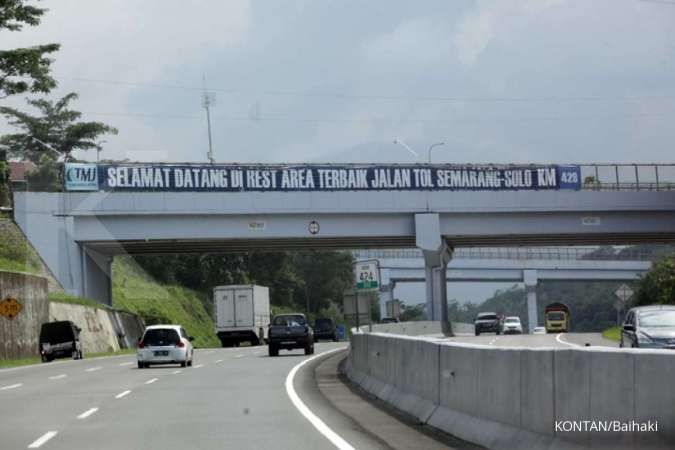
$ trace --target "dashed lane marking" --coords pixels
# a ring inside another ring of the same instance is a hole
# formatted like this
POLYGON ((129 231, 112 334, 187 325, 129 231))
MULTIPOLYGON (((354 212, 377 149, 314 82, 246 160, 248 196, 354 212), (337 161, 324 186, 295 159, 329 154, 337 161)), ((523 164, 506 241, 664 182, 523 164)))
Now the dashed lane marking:
POLYGON ((20 383, 18 383, 16 384, 10 385, 2 387, 0 387, 0 391, 9 390, 21 387, 24 384, 20 383))
POLYGON ((48 441, 58 434, 58 431, 49 431, 43 435, 28 446, 29 449, 38 448, 39 448, 48 441))
POLYGON ((120 393, 115 396, 116 399, 120 399, 131 393, 131 391, 129 390, 127 390, 120 393))
POLYGON ((97 371, 102 369, 102 367, 100 366, 95 366, 97 367, 92 367, 85 370, 87 372, 92 372, 97 371))
POLYGON ((99 408, 97 407, 93 407, 88 410, 77 416, 77 419, 81 420, 85 419, 93 414, 99 410, 99 408))
POLYGON ((65 374, 60 374, 58 375, 49 377, 50 380, 55 380, 62 379, 68 376, 65 374))
POLYGON ((159 378, 153 378, 151 379, 146 381, 145 384, 148 385, 146 384, 151 384, 159 380, 157 379, 159 378))

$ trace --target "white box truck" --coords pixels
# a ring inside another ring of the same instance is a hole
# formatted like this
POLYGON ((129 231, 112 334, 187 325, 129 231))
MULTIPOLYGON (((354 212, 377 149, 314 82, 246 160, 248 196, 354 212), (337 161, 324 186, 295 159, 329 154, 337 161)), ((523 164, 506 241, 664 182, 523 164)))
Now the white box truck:
POLYGON ((269 288, 255 285, 226 285, 214 287, 214 301, 215 331, 223 347, 239 346, 240 342, 249 342, 253 345, 259 345, 267 339, 268 326, 270 322, 269 288))

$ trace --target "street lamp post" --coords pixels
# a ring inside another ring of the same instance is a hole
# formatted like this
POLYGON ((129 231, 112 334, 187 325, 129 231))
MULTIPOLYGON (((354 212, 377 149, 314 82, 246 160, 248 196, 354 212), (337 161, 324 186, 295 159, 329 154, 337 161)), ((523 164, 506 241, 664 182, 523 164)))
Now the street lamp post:
POLYGON ((428 150, 428 163, 431 164, 431 153, 434 148, 437 147, 445 145, 445 143, 443 142, 438 142, 431 145, 428 150))

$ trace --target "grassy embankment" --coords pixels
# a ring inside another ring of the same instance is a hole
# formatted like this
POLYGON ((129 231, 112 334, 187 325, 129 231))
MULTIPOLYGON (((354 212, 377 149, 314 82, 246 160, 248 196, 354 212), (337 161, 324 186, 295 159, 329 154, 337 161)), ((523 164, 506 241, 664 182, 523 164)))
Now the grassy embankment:
POLYGON ((621 337, 621 328, 619 327, 613 327, 603 331, 602 334, 606 339, 608 339, 616 341, 620 341, 621 337))
POLYGON ((177 323, 182 325, 190 335, 195 338, 194 344, 198 347, 215 347, 220 346, 220 342, 215 334, 213 319, 205 307, 203 294, 177 285, 161 285, 148 275, 129 257, 116 257, 113 266, 113 307, 129 311, 143 317, 147 324, 160 323, 177 323))
POLYGON ((41 273, 41 261, 34 249, 29 245, 21 232, 15 224, 11 220, 5 219, 0 219, 0 270, 36 274, 41 273))

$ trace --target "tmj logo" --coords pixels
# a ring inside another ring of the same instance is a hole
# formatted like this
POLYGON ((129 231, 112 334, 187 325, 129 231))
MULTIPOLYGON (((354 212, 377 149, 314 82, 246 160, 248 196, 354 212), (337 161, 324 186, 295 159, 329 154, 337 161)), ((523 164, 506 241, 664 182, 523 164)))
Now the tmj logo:
POLYGON ((66 190, 98 190, 98 170, 96 164, 67 163, 65 170, 65 184, 66 190))

